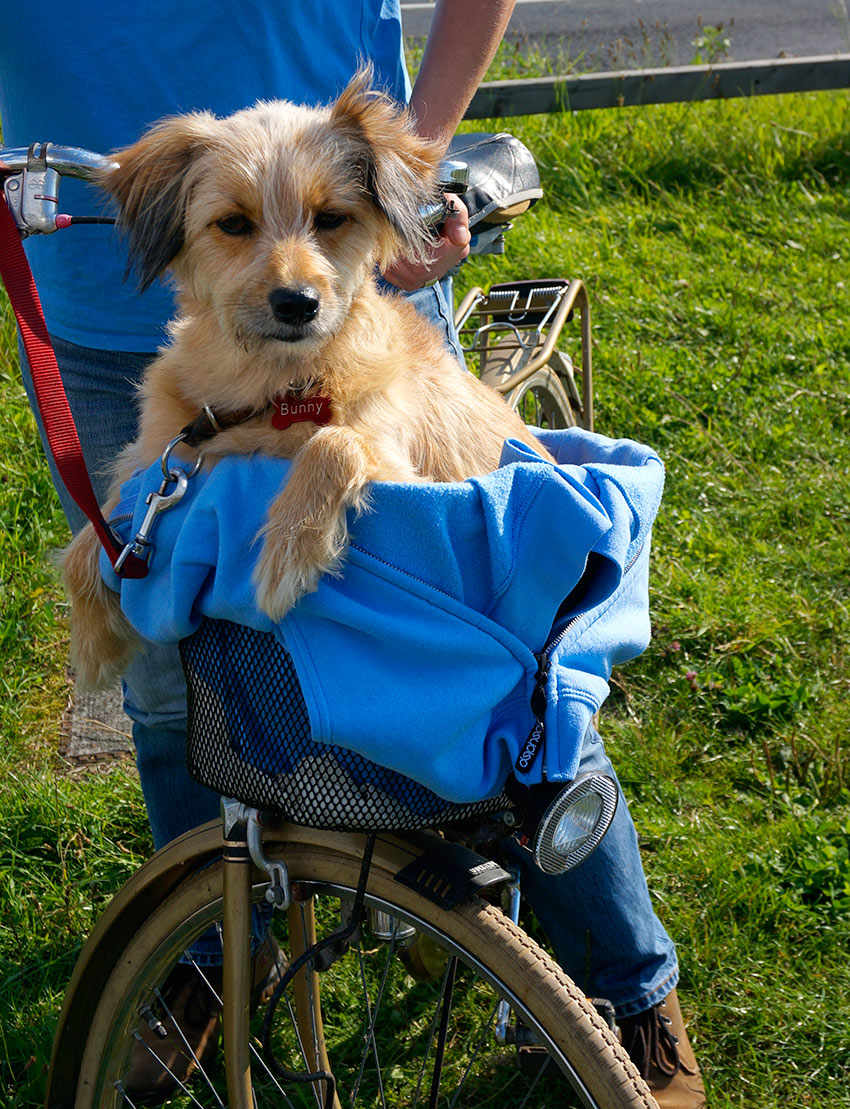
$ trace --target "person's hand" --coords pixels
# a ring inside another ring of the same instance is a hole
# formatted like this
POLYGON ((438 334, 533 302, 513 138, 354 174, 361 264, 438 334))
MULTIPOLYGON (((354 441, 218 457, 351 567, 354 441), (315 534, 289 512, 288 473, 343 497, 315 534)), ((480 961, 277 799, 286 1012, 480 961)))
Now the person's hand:
POLYGON ((391 284, 407 292, 411 292, 421 288, 428 283, 440 279, 468 255, 470 239, 468 210, 454 195, 446 194, 446 201, 449 208, 439 236, 430 250, 427 263, 422 264, 401 258, 383 272, 383 277, 391 284))

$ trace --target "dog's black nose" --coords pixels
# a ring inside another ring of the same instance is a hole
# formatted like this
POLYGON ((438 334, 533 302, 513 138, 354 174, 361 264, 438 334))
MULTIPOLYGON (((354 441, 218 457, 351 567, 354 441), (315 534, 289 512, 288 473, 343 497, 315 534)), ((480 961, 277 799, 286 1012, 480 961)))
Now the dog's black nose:
POLYGON ((320 304, 318 291, 311 287, 296 288, 286 287, 279 287, 269 293, 268 299, 275 317, 280 322, 292 325, 302 325, 314 319, 318 312, 320 304))

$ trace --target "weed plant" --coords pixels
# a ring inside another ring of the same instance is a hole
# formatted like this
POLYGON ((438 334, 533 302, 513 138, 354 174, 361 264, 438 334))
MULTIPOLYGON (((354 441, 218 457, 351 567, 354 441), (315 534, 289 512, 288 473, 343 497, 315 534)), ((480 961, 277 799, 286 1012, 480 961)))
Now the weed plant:
MULTIPOLYGON (((653 643, 643 657, 617 673, 601 723, 642 836, 645 867, 659 913, 678 944, 682 968, 681 994, 714 1107, 850 1107, 850 848, 848 534, 850 510, 850 326, 850 95, 829 93, 476 123, 470 131, 511 127, 539 159, 546 198, 510 232, 505 258, 477 260, 462 271, 459 287, 533 276, 581 276, 593 303, 597 429, 649 442, 665 459, 668 483, 653 545, 653 643)), ((0 1101, 33 1106, 41 1097, 53 1023, 78 945, 103 904, 149 849, 138 787, 126 769, 99 776, 69 775, 54 753, 65 699, 66 614, 48 556, 66 535, 18 379, 7 315, 0 380, 2 647, 2 841, 0 845, 0 1101)))

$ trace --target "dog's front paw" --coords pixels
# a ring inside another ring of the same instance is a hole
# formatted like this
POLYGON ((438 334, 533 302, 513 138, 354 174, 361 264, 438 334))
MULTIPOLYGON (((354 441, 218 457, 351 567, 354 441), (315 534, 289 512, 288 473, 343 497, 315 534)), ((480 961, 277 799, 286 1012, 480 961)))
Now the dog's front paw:
POLYGON ((303 595, 315 591, 322 575, 328 573, 337 573, 347 544, 347 533, 344 514, 332 521, 300 521, 296 524, 289 524, 285 511, 273 506, 269 522, 262 532, 263 548, 254 575, 259 607, 273 620, 280 621, 303 595))
POLYGON ((287 552, 271 548, 267 540, 255 574, 255 581, 259 607, 273 620, 280 621, 303 595, 316 590, 322 570, 314 566, 304 565, 297 569, 287 552))

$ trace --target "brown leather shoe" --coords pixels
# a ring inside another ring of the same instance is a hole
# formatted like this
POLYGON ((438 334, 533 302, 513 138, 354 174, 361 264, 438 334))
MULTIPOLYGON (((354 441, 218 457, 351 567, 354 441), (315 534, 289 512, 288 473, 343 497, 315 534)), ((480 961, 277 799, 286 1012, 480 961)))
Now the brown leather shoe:
MULTIPOLYGON (((169 1098, 198 1067, 207 1072, 214 1062, 219 1040, 221 1009, 218 999, 222 993, 222 966, 199 968, 191 964, 176 964, 161 991, 162 1001, 144 1015, 149 1021, 139 1029, 124 1087, 129 1098, 136 1104, 159 1105, 169 1098)), ((252 1005, 266 1004, 270 999, 285 967, 285 960, 274 938, 267 936, 253 957, 252 1005)))
POLYGON ((642 1013, 618 1021, 623 1044, 647 1083, 661 1109, 704 1109, 706 1102, 704 1086, 696 1060, 688 1038, 675 989, 661 1003, 642 1013))

